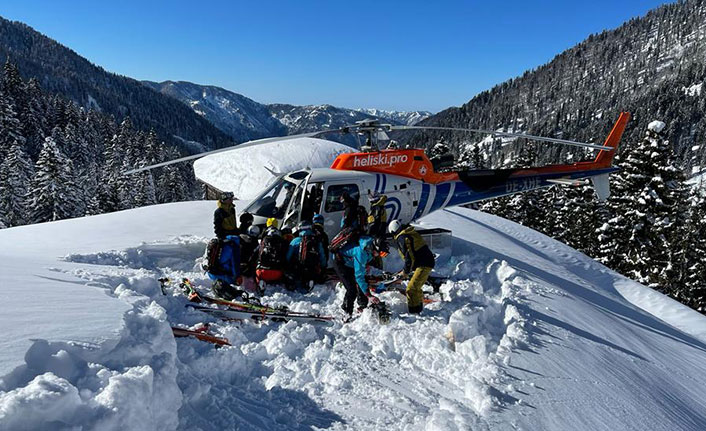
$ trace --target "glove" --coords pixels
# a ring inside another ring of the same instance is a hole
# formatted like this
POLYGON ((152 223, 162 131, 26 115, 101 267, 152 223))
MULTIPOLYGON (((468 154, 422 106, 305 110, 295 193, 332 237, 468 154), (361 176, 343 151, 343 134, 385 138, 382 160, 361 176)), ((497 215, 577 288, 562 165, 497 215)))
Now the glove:
POLYGON ((377 297, 372 295, 368 295, 369 301, 372 305, 376 305, 380 303, 380 301, 377 297))

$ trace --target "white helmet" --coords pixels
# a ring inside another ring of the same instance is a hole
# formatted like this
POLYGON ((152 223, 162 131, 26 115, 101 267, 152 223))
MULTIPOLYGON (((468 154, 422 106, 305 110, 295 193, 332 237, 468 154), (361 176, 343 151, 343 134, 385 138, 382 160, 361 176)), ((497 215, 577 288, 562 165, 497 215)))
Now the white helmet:
POLYGON ((254 225, 253 225, 248 228, 247 234, 252 237, 258 237, 260 234, 260 229, 258 226, 254 225))
POLYGON ((394 235, 399 232, 402 227, 401 223, 398 219, 394 219, 389 223, 388 228, 388 232, 393 235, 394 235))

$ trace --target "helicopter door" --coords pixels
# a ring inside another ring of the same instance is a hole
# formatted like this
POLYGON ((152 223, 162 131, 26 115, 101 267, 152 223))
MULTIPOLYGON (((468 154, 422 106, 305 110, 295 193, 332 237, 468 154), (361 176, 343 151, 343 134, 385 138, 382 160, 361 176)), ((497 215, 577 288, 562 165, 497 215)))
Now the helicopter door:
POLYGON ((341 222, 344 212, 344 205, 340 200, 341 195, 346 192, 351 196, 358 199, 360 195, 360 189, 358 184, 349 182, 341 183, 328 183, 327 185, 323 208, 322 212, 325 218, 325 230, 331 239, 340 231, 341 222))
POLYGON ((282 227, 287 227, 293 229, 296 227, 300 220, 300 216, 302 208, 303 193, 305 182, 303 181, 297 185, 292 198, 290 202, 288 210, 283 222, 282 227))

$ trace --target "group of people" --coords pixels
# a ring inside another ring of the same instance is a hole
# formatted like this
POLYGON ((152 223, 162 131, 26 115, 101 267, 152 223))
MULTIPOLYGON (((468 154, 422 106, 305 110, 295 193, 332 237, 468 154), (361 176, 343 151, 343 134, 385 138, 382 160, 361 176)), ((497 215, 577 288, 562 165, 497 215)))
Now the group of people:
POLYGON ((330 240, 324 230, 324 216, 315 213, 308 219, 301 221, 294 230, 286 228, 279 229, 276 218, 268 219, 264 231, 254 224, 252 215, 243 212, 237 224, 232 192, 223 192, 214 215, 214 228, 217 238, 209 243, 205 268, 214 282, 213 289, 217 295, 226 299, 233 299, 243 292, 234 286, 262 293, 267 284, 279 283, 290 289, 310 289, 327 279, 326 269, 330 260, 336 275, 347 291, 341 308, 348 316, 352 315, 356 301, 360 312, 369 305, 379 302, 366 278, 369 265, 382 269, 382 260, 388 253, 387 239, 392 237, 405 263, 404 268, 397 276, 410 278, 406 292, 409 313, 420 313, 423 308, 422 288, 434 266, 434 256, 420 235, 412 226, 404 225, 398 220, 388 221, 384 205, 387 199, 385 195, 371 196, 370 214, 358 201, 357 197, 344 192, 340 198, 344 208, 340 232, 330 240))

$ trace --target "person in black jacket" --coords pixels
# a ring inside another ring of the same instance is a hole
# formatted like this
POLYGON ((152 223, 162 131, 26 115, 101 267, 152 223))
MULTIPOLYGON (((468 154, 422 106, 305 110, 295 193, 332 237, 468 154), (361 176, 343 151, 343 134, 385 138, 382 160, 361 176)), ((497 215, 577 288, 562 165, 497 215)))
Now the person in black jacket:
POLYGON ((247 212, 245 212, 240 215, 239 220, 240 223, 238 229, 241 234, 247 234, 254 220, 254 219, 253 215, 247 212))
POLYGON ((238 230, 237 226, 235 208, 233 202, 234 196, 232 192, 222 192, 218 203, 218 207, 214 213, 214 229, 216 237, 220 239, 224 239, 230 235, 238 235, 238 230))

